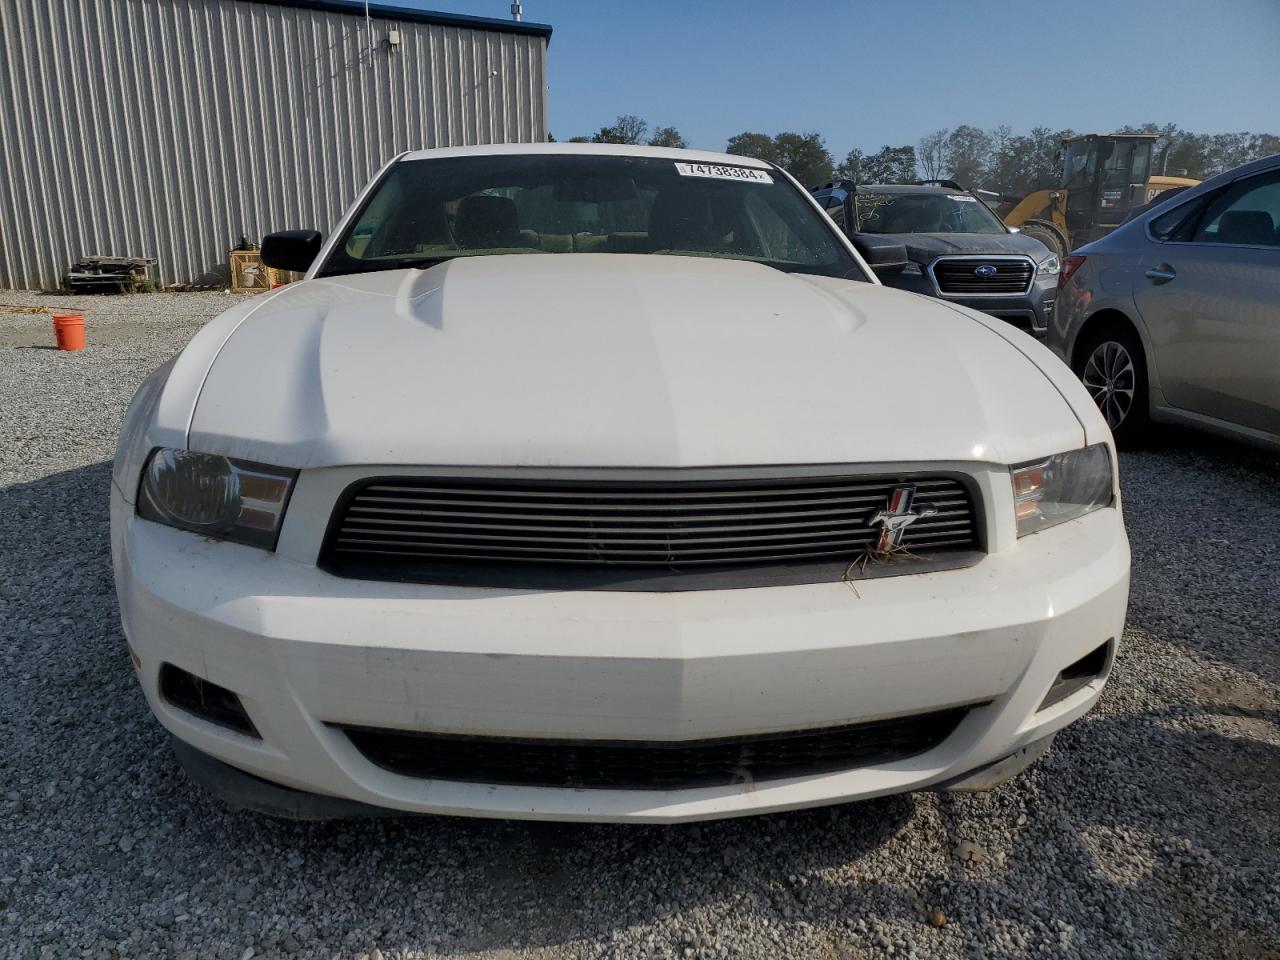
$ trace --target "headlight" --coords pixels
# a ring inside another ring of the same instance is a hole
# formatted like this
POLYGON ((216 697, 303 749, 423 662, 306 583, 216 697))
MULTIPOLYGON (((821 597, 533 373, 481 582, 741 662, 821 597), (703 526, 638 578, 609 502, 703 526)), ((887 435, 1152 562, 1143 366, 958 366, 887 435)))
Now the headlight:
POLYGON ((1052 275, 1057 275, 1060 271, 1060 260, 1058 256, 1052 254, 1039 264, 1037 270, 1037 274, 1042 277, 1052 275))
POLYGON ((183 450, 161 448, 154 451, 144 469, 138 500, 138 516, 206 536, 234 541, 269 550, 274 549, 285 508, 297 471, 183 450))
POLYGON ((903 275, 923 275, 923 270, 920 264, 909 261, 900 273, 903 275))
POLYGON ((1113 476, 1110 454, 1105 444, 1096 444, 1080 450, 1060 454, 1038 461, 1011 467, 1011 473, 1018 537, 1023 536, 1082 516, 1094 510, 1112 504, 1113 476))

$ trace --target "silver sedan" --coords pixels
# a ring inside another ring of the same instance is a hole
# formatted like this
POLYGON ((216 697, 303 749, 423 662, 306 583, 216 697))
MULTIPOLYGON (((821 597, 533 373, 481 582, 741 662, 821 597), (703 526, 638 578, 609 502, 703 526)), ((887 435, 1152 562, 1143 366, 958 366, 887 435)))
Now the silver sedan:
POLYGON ((1119 444, 1135 442, 1152 420, 1182 423, 1280 450, 1280 156, 1273 156, 1227 172, 1159 203, 1106 236, 1075 251, 1063 261, 1057 309, 1046 340, 1051 349, 1070 364, 1101 408, 1119 444))

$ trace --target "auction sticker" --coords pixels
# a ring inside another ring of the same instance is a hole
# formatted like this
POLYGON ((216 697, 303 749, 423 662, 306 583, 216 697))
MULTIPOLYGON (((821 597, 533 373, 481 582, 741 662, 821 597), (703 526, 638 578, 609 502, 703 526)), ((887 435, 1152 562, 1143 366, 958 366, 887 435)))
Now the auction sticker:
POLYGON ((680 175, 687 176, 772 184, 774 181, 770 174, 760 169, 704 163, 675 162, 675 167, 680 175))

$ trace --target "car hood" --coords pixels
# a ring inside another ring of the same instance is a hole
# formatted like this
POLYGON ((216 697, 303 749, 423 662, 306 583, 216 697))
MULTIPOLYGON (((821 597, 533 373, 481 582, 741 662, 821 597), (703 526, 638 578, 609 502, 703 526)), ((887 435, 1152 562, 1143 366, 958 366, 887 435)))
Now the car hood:
POLYGON ((589 466, 683 466, 948 461, 1018 462, 1084 443, 1082 424, 1042 369, 1031 353, 958 308, 868 283, 787 274, 749 262, 667 255, 534 255, 459 258, 427 270, 404 270, 308 280, 282 289, 240 323, 215 356, 192 413, 189 440, 192 449, 299 468, 353 464, 589 466))
POLYGON ((1031 237, 1018 234, 990 234, 968 233, 918 234, 877 234, 902 242, 906 248, 910 259, 919 263, 927 263, 936 257, 947 255, 1027 255, 1038 263, 1050 253, 1043 243, 1031 237))

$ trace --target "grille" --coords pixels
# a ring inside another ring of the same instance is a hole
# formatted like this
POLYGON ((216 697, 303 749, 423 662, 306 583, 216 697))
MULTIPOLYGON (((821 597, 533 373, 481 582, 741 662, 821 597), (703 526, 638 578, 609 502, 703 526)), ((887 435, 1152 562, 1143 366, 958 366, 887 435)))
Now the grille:
POLYGON ((381 768, 414 778, 506 785, 602 789, 667 790, 721 785, 829 773, 905 759, 938 747, 956 728, 971 708, 962 707, 841 727, 699 741, 581 741, 454 736, 339 725, 363 757, 381 768))
POLYGON ((429 478, 383 478, 364 481, 347 491, 336 509, 319 562, 334 574, 367 578, 540 587, 614 586, 633 581, 632 589, 688 589, 776 582, 813 582, 842 578, 850 563, 880 537, 870 522, 900 483, 915 486, 915 509, 926 506, 936 512, 907 526, 902 545, 918 559, 879 565, 903 573, 913 562, 959 567, 977 559, 978 543, 973 496, 961 478, 933 476, 884 477, 844 476, 645 482, 429 478), (683 576, 694 578, 683 587, 670 581, 683 576))
POLYGON ((1035 267, 1029 259, 1000 260, 1000 259, 968 258, 942 258, 934 262, 932 270, 940 292, 953 295, 1025 294, 1030 288, 1035 267), (977 275, 974 270, 986 264, 996 269, 995 276, 985 278, 977 275))

